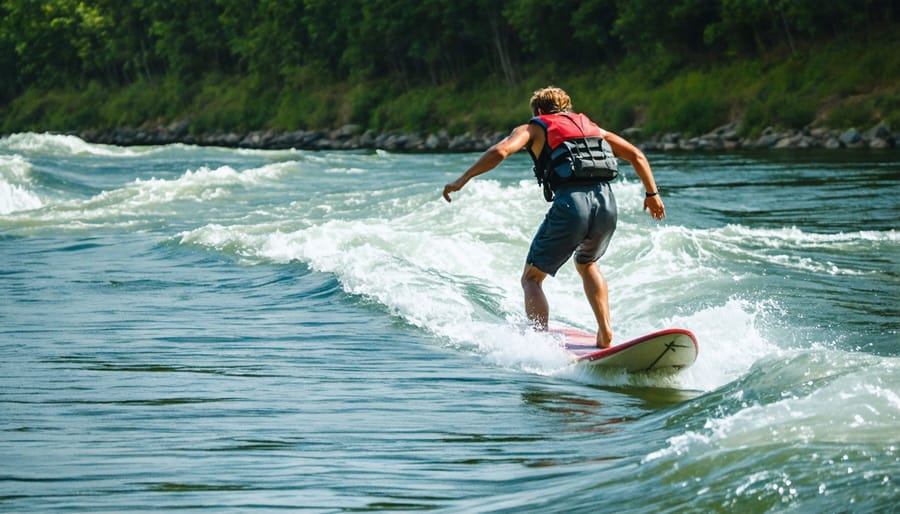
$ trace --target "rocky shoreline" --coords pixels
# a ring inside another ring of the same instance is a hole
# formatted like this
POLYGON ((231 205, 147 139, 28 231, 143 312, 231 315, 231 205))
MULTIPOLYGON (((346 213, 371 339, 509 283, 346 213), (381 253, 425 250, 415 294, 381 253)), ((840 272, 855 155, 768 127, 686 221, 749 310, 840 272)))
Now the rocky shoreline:
MULTIPOLYGON (((677 151, 759 149, 801 149, 814 148, 837 149, 845 148, 856 149, 868 148, 877 149, 896 148, 900 147, 900 133, 895 133, 885 124, 881 123, 863 132, 855 128, 844 130, 837 130, 822 128, 808 128, 801 130, 779 131, 769 127, 757 138, 746 138, 739 135, 739 123, 730 123, 702 136, 687 138, 677 134, 668 134, 648 139, 639 145, 646 151, 677 151)), ((640 141, 639 129, 625 129, 623 136, 640 141)))
MULTIPOLYGON (((344 150, 379 149, 395 152, 480 152, 506 136, 504 132, 490 132, 449 135, 445 130, 425 135, 414 133, 379 133, 350 124, 332 131, 296 131, 282 132, 270 130, 251 131, 246 133, 218 132, 197 135, 190 133, 187 121, 168 125, 149 128, 122 128, 103 131, 83 131, 76 134, 87 142, 123 146, 156 145, 178 143, 207 146, 260 149, 344 150)), ((784 131, 768 128, 757 138, 742 137, 739 132, 739 123, 735 122, 718 128, 702 136, 688 137, 675 133, 643 137, 640 127, 625 129, 620 133, 646 151, 724 151, 748 149, 802 149, 813 148, 836 149, 877 149, 900 148, 900 135, 882 123, 863 131, 853 128, 842 130, 818 128, 784 131)))

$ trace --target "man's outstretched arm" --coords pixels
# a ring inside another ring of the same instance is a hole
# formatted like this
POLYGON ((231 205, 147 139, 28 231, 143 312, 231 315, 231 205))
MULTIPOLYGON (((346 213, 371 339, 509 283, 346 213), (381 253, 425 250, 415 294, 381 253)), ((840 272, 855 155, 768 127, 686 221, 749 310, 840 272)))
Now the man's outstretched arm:
POLYGON ((450 194, 461 190, 469 180, 493 169, 509 156, 525 147, 531 138, 529 131, 529 125, 525 124, 517 127, 505 138, 486 150, 476 162, 460 177, 455 181, 444 186, 443 196, 447 203, 451 201, 450 194))
POLYGON ((652 195, 644 199, 644 211, 649 210, 652 217, 657 220, 665 219, 665 209, 656 184, 649 162, 643 152, 625 139, 611 132, 605 131, 604 137, 610 145, 615 155, 629 161, 643 184, 647 193, 652 195))

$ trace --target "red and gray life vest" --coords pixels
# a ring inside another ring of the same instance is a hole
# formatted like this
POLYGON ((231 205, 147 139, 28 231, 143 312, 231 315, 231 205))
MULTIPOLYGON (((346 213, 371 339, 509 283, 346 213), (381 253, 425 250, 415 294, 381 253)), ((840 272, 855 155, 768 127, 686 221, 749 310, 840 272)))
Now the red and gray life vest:
POLYGON ((545 144, 539 156, 534 154, 529 146, 528 150, 534 162, 534 173, 539 183, 543 186, 545 199, 552 201, 553 191, 566 184, 579 183, 595 183, 613 180, 618 176, 618 162, 608 142, 601 137, 603 131, 584 114, 564 112, 556 114, 543 115, 532 118, 530 122, 540 125, 545 131, 545 144))

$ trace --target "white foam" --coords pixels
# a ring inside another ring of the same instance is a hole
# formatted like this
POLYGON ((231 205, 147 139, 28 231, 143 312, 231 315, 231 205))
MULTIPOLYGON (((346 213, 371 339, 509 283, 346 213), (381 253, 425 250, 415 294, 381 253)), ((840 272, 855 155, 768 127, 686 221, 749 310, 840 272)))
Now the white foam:
POLYGON ((0 154, 0 214, 8 214, 14 212, 40 208, 43 204, 42 200, 32 188, 29 176, 32 167, 23 157, 16 155, 8 156, 0 154))
POLYGON ((473 301, 473 295, 483 292, 487 297, 496 298, 508 294, 500 288, 492 289, 487 276, 455 275, 453 271, 478 273, 490 268, 460 267, 460 263, 470 259, 490 260, 490 252, 471 239, 466 255, 441 252, 442 239, 426 234, 413 236, 385 220, 363 220, 354 222, 335 221, 292 232, 266 232, 254 227, 235 228, 210 225, 180 234, 181 244, 198 244, 232 252, 251 261, 261 259, 283 262, 299 259, 319 271, 336 274, 346 292, 373 299, 410 323, 444 337, 448 345, 467 351, 473 351, 497 366, 547 374, 570 365, 572 361, 553 339, 546 335, 521 330, 494 312, 473 301))
POLYGON ((78 199, 59 201, 48 205, 32 219, 47 222, 67 221, 67 228, 79 227, 70 223, 74 220, 80 222, 101 221, 105 224, 131 223, 135 215, 148 214, 170 209, 170 205, 176 202, 189 202, 206 203, 226 200, 236 193, 236 187, 256 187, 275 179, 293 167, 293 162, 283 162, 238 172, 227 165, 214 169, 203 167, 196 170, 189 170, 176 179, 137 179, 121 188, 104 191, 86 200, 78 199))
POLYGON ((42 206, 41 200, 32 192, 21 186, 7 183, 4 179, 0 179, 0 214, 6 214, 18 211, 22 211, 36 209, 42 206))
POLYGON ((132 186, 125 187, 134 192, 136 203, 154 203, 167 202, 177 199, 213 200, 229 194, 226 188, 239 185, 253 187, 278 177, 295 164, 291 162, 281 162, 239 172, 227 165, 214 169, 203 167, 196 170, 188 170, 179 178, 172 180, 152 178, 148 180, 136 179, 132 186))
POLYGON ((719 306, 706 308, 690 314, 670 317, 663 321, 662 325, 690 328, 698 338, 700 351, 697 360, 693 366, 679 374, 678 381, 683 387, 699 390, 712 390, 733 381, 746 373, 760 358, 777 354, 781 351, 777 345, 767 340, 759 327, 772 310, 771 306, 766 302, 758 304, 734 298, 719 306))
MULTIPOLYGON (((790 393, 791 389, 799 389, 798 384, 784 384, 783 399, 765 404, 755 403, 745 404, 736 412, 717 417, 708 418, 702 430, 693 430, 669 439, 667 447, 651 453, 644 458, 644 462, 691 453, 707 453, 719 449, 734 449, 783 443, 807 445, 812 442, 845 443, 882 442, 895 437, 897 424, 900 419, 900 398, 895 391, 900 390, 899 359, 859 355, 832 351, 826 355, 831 365, 817 369, 822 373, 832 373, 843 368, 843 374, 827 383, 821 383, 808 394, 790 393)), ((815 374, 815 370, 808 370, 807 374, 815 374)))
POLYGON ((141 149, 87 143, 78 136, 43 133, 17 133, 0 139, 0 149, 15 152, 21 152, 38 153, 57 156, 76 155, 88 155, 117 157, 141 155, 141 149))
POLYGON ((796 247, 807 248, 813 247, 832 248, 836 245, 849 244, 856 244, 862 241, 876 241, 895 242, 900 241, 900 234, 896 230, 884 231, 860 231, 843 233, 813 233, 805 232, 795 227, 790 227, 767 229, 753 228, 731 224, 723 228, 720 233, 723 237, 736 238, 741 241, 754 240, 768 247, 777 248, 783 247, 792 249, 796 247))

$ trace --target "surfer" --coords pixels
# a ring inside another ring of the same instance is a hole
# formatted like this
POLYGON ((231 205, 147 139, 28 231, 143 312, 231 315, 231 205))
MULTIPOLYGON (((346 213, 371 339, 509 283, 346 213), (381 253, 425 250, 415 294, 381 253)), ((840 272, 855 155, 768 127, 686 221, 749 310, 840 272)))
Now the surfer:
POLYGON ((574 254, 575 266, 582 279, 584 291, 598 324, 596 343, 601 349, 611 346, 613 336, 610 320, 607 283, 596 262, 605 252, 616 228, 617 208, 609 182, 617 176, 617 157, 627 160, 633 167, 645 187, 644 211, 649 210, 652 218, 658 220, 665 219, 665 209, 647 159, 641 151, 624 138, 599 127, 586 116, 572 112, 571 98, 561 88, 547 87, 535 91, 530 102, 533 118, 527 123, 514 128, 509 135, 485 151, 478 160, 455 181, 444 186, 443 196, 447 203, 451 201, 450 194, 459 191, 473 178, 493 169, 509 156, 526 147, 534 162, 534 171, 539 183, 543 186, 546 200, 553 202, 532 241, 521 280, 525 299, 525 311, 529 322, 536 330, 548 330, 549 305, 541 285, 548 274, 554 276, 560 267, 574 254))

